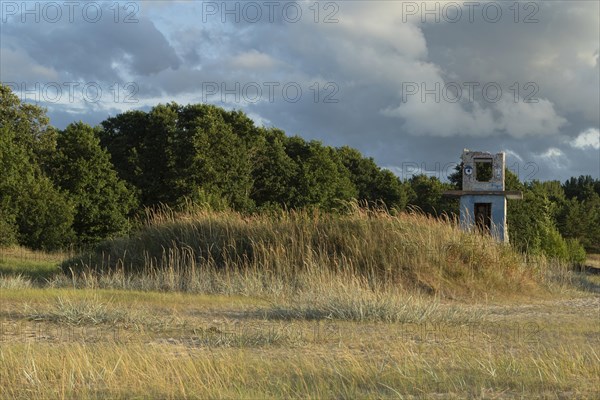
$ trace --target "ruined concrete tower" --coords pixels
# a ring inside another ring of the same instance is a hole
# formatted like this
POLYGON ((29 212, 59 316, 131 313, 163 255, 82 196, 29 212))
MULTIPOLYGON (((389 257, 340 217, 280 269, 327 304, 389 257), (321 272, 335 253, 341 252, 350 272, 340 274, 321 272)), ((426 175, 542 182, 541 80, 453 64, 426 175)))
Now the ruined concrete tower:
POLYGON ((505 191, 505 156, 503 152, 492 154, 488 152, 472 151, 465 149, 462 155, 463 168, 462 183, 462 191, 447 191, 445 195, 460 196, 460 223, 462 228, 466 230, 476 229, 489 234, 501 242, 508 242, 507 219, 507 199, 522 199, 522 193, 518 191, 505 191))

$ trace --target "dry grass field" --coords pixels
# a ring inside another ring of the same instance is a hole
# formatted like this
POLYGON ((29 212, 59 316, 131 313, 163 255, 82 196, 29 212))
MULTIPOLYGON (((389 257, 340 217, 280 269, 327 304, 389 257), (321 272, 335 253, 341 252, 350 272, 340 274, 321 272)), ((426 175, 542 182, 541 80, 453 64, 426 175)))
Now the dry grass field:
POLYGON ((365 213, 348 217, 294 215, 248 218, 227 214, 201 214, 182 216, 155 215, 138 237, 106 243, 98 253, 82 255, 37 253, 19 249, 0 249, 0 399, 78 399, 155 398, 167 399, 258 398, 491 398, 598 398, 600 394, 600 279, 543 259, 528 259, 486 238, 463 233, 450 223, 431 220, 423 216, 365 213), (211 234, 209 250, 201 248, 211 234))

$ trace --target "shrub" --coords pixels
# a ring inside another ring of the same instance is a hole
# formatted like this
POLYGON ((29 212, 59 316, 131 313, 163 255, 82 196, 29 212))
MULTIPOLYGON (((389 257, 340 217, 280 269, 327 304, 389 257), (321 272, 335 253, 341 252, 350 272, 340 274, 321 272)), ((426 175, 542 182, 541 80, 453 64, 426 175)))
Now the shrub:
POLYGON ((576 239, 567 239, 566 242, 568 253, 569 262, 575 265, 581 265, 585 262, 586 258, 586 252, 582 244, 576 239))

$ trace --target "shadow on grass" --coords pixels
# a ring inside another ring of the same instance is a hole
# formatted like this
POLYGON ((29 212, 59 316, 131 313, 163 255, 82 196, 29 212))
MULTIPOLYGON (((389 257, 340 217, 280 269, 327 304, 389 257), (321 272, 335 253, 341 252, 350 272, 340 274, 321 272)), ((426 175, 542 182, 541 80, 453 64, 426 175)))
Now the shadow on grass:
POLYGON ((578 289, 588 292, 596 293, 600 293, 600 275, 596 272, 589 272, 585 271, 583 272, 576 272, 573 277, 572 282, 578 289))

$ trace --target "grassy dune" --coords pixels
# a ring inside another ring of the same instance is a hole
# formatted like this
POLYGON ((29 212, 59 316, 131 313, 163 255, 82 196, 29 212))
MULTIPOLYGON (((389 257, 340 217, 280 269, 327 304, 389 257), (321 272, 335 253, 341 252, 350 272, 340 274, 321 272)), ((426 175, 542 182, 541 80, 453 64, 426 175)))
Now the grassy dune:
POLYGON ((536 290, 545 260, 527 260, 508 246, 498 244, 486 236, 464 233, 453 223, 415 214, 391 215, 385 211, 356 209, 354 213, 347 215, 294 212, 246 217, 230 212, 217 213, 207 212, 176 214, 167 210, 151 214, 144 228, 132 238, 115 240, 104 243, 97 251, 71 259, 62 265, 65 272, 97 280, 98 284, 106 285, 107 276, 121 276, 137 289, 167 289, 197 292, 244 291, 240 285, 259 292, 292 291, 334 281, 338 283, 358 281, 359 285, 371 289, 392 289, 449 297, 508 295, 536 290))
POLYGON ((0 250, 0 399, 231 398, 599 398, 600 334, 597 317, 600 304, 600 281, 597 276, 572 271, 566 266, 543 259, 530 259, 483 236, 461 232, 453 223, 434 220, 418 214, 391 215, 381 210, 356 210, 353 214, 341 216, 306 213, 288 213, 248 217, 232 213, 153 213, 137 236, 105 242, 98 251, 80 255, 46 255, 18 249, 0 250))

